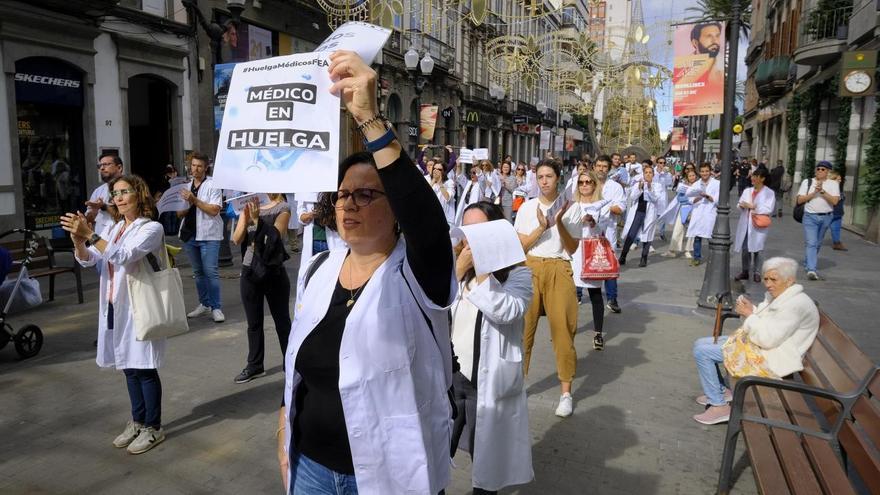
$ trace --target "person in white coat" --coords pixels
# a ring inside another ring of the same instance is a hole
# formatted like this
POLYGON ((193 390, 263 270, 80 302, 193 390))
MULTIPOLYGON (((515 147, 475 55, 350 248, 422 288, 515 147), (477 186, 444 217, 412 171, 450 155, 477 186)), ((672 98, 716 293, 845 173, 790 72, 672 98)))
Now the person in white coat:
POLYGON ((694 239, 694 256, 691 262, 692 266, 697 266, 701 264, 702 256, 702 239, 711 239, 717 213, 717 202, 720 191, 720 182, 712 176, 712 166, 708 163, 702 163, 699 168, 700 180, 689 187, 685 197, 691 198, 693 206, 686 237, 694 239))
POLYGON ((163 269, 169 260, 165 251, 163 225, 150 219, 154 213, 153 199, 145 182, 139 176, 125 175, 108 184, 112 203, 108 210, 117 222, 106 226, 103 232, 95 233, 82 213, 68 213, 61 218, 62 228, 69 233, 74 245, 74 257, 84 268, 101 264, 98 328, 97 363, 99 367, 122 370, 125 376, 130 400, 132 417, 121 434, 114 439, 113 446, 126 449, 131 454, 144 453, 162 442, 166 438, 161 426, 161 409, 162 387, 157 369, 162 365, 166 344, 165 339, 137 341, 127 281, 127 274, 146 269, 163 269))
MULTIPOLYGON (((605 235, 613 249, 616 249, 618 237, 617 232, 617 225, 621 214, 626 210, 626 195, 623 186, 609 175, 611 166, 615 158, 619 161, 619 154, 614 154, 611 158, 606 155, 599 156, 594 165, 595 174, 602 185, 602 198, 610 202, 609 210, 611 215, 605 231, 605 235)), ((605 281, 604 287, 606 292, 607 308, 614 313, 621 313, 621 309, 617 301, 618 291, 617 279, 610 279, 605 281)))
POLYGON ((676 188, 676 195, 661 215, 662 219, 668 224, 673 224, 672 236, 669 243, 667 251, 660 256, 667 257, 676 257, 678 253, 683 251, 686 257, 692 257, 693 243, 693 238, 685 239, 685 233, 689 223, 692 206, 691 201, 686 195, 687 191, 691 185, 697 181, 697 174, 692 168, 683 171, 683 176, 676 188))
POLYGON ((470 179, 463 188, 460 200, 457 206, 454 221, 454 225, 460 225, 461 223, 464 211, 469 205, 483 200, 483 189, 481 186, 481 171, 476 166, 472 166, 469 172, 470 179))
POLYGON ((454 224, 456 207, 455 202, 455 183, 453 179, 448 179, 444 165, 436 161, 430 170, 431 175, 427 177, 428 181, 438 200, 450 225, 454 224))
POLYGON ((665 187, 654 179, 654 170, 648 159, 642 165, 642 175, 631 185, 629 193, 629 205, 624 230, 626 234, 619 259, 621 265, 626 265, 626 258, 633 243, 638 239, 642 244, 641 257, 639 267, 645 267, 655 232, 659 211, 665 204, 664 198, 666 194, 665 187))
MULTIPOLYGON (((459 295, 452 307, 452 342, 460 367, 453 377, 453 387, 458 414, 453 424, 452 453, 457 449, 468 452, 473 460, 472 483, 474 494, 492 494, 507 486, 528 483, 534 478, 528 423, 528 408, 522 368, 524 315, 532 296, 531 270, 523 266, 513 266, 479 276, 475 274, 471 246, 464 240, 457 246, 456 277, 460 282, 459 295)), ((499 206, 484 201, 470 205, 463 215, 463 226, 506 218, 499 206)))
POLYGON ((751 266, 754 268, 753 281, 760 284, 761 278, 758 270, 761 265, 761 258, 769 228, 769 223, 764 227, 758 227, 755 220, 755 216, 762 215, 766 217, 757 217, 769 222, 771 214, 775 213, 775 193, 769 188, 764 186, 769 174, 766 167, 760 166, 751 173, 752 187, 745 189, 739 200, 740 217, 737 228, 734 247, 736 252, 742 252, 742 270, 734 279, 739 280, 748 280, 751 266))
MULTIPOLYGON (((596 172, 592 171, 579 174, 576 184, 578 189, 574 197, 574 202, 565 215, 575 222, 582 224, 581 239, 602 236, 612 221, 611 209, 614 203, 602 196, 601 182, 596 172)), ((559 233, 565 247, 571 254, 572 258, 571 262, 574 282, 579 300, 583 297, 583 289, 587 289, 592 311, 594 331, 593 345, 595 350, 604 350, 603 326, 604 320, 604 302, 602 292, 603 281, 586 280, 581 277, 583 266, 582 243, 560 228, 559 233)), ((607 254, 613 256, 613 251, 607 254)))
POLYGON ((312 258, 307 277, 299 284, 294 318, 285 360, 284 406, 279 410, 278 457, 286 494, 336 493, 390 494, 395 493, 437 494, 449 484, 451 408, 448 392, 452 382, 452 360, 447 311, 456 295, 452 249, 444 213, 419 170, 403 151, 389 123, 381 118, 376 99, 377 74, 354 51, 337 51, 330 54, 331 93, 339 95, 357 124, 371 153, 357 153, 340 162, 338 189, 330 195, 334 218, 326 224, 339 232, 351 249, 332 250, 312 258))

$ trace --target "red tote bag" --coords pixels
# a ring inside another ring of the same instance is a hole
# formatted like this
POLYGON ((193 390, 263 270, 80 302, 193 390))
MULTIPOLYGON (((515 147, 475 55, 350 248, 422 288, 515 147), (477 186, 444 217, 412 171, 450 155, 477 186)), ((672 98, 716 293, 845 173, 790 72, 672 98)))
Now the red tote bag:
POLYGON ((619 277, 620 270, 619 263, 609 242, 605 237, 601 236, 586 238, 581 241, 582 255, 582 270, 580 275, 583 280, 588 280, 597 281, 615 279, 619 277))

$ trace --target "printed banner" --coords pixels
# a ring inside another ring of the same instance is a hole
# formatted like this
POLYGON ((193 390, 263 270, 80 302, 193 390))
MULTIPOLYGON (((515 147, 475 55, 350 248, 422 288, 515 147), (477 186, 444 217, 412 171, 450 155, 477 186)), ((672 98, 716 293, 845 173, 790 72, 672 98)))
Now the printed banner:
POLYGON ((305 53, 236 64, 230 84, 218 144, 213 177, 217 188, 277 193, 329 191, 336 190, 339 154, 340 98, 328 92, 332 82, 327 71, 330 52, 343 49, 356 51, 369 65, 387 40, 390 30, 364 23, 347 23, 338 29, 312 53, 305 53))
POLYGON ((542 130, 540 136, 540 144, 539 148, 543 150, 550 150, 550 145, 551 131, 547 130, 542 130))
POLYGON ((687 142, 688 142, 687 135, 684 127, 673 127, 670 139, 670 149, 676 151, 684 151, 688 149, 687 142))
POLYGON ((234 68, 236 64, 232 63, 226 64, 216 64, 214 70, 214 89, 213 101, 215 130, 220 130, 222 123, 227 98, 234 68))
POLYGON ((423 104, 425 105, 421 105, 420 114, 420 138, 429 141, 433 139, 436 125, 439 107, 436 105, 423 104))
POLYGON ((674 116, 691 116, 721 114, 723 110, 725 56, 724 22, 705 22, 678 26, 674 34, 673 111, 674 116))

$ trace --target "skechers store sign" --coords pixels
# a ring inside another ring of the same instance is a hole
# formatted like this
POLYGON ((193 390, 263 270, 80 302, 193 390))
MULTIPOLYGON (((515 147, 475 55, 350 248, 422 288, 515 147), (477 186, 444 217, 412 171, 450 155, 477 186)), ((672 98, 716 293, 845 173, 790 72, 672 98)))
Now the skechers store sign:
POLYGON ((25 61, 16 64, 17 71, 14 76, 17 101, 25 101, 72 106, 82 106, 83 102, 82 76, 69 68, 55 64, 39 61, 25 61))

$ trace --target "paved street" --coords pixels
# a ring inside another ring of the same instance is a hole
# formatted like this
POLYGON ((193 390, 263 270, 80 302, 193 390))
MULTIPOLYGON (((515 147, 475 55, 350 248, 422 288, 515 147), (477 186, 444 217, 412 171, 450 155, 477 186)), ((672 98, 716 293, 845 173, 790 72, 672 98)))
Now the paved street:
MULTIPOLYGON (((99 370, 94 362, 97 280, 92 270, 86 271, 86 303, 78 306, 69 275, 60 277, 61 297, 10 319, 15 327, 34 322, 44 328, 46 343, 39 357, 19 362, 11 345, 0 351, 0 494, 76 493, 115 494, 281 493, 274 447, 277 411, 283 385, 281 358, 274 332, 268 329, 266 365, 268 376, 240 386, 231 381, 244 365, 247 343, 235 269, 222 269, 226 323, 214 324, 205 318, 193 323, 191 333, 171 339, 161 373, 164 391, 163 423, 169 437, 161 446, 141 456, 132 456, 110 445, 128 418, 128 400, 121 372, 99 370)), ((576 343, 579 359, 574 387, 575 415, 563 420, 553 416, 558 390, 546 321, 540 327, 527 387, 536 481, 503 493, 539 494, 704 494, 714 491, 725 427, 701 427, 689 417, 701 410, 692 400, 700 391, 690 349, 693 340, 711 331, 711 315, 693 309, 705 267, 692 268, 682 259, 669 259, 654 255, 644 270, 627 265, 620 284, 621 315, 606 315, 607 342, 605 352, 592 351, 589 304, 580 307, 581 328, 576 343)), ((821 282, 804 282, 808 291, 875 361, 880 360, 880 342, 871 323, 880 301, 876 288, 880 249, 846 232, 847 253, 831 251, 829 238, 820 254, 821 282)), ((787 210, 785 219, 775 219, 766 254, 802 257, 802 232, 787 210)), ((468 458, 458 455, 449 494, 470 492, 468 458)), ((749 469, 743 470, 733 492, 747 494, 757 492, 749 469)), ((188 269, 183 270, 188 308, 196 305, 195 288, 188 269)), ((757 301, 763 290, 750 282, 744 289, 757 301)), ((739 255, 733 255, 732 273, 739 271, 739 255)))

